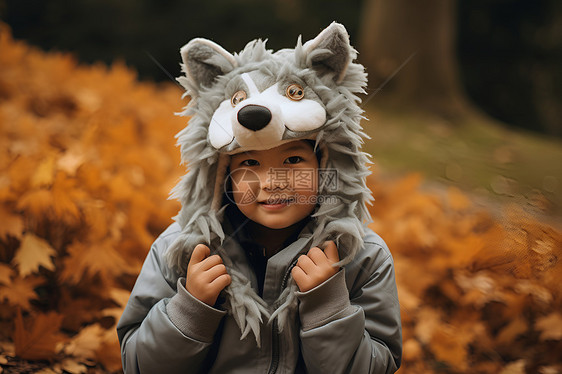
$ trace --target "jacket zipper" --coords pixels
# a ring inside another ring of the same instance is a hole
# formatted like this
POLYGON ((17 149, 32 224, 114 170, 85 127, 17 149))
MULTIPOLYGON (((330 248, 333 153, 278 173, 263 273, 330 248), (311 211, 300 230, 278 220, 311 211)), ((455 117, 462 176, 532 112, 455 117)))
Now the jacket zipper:
MULTIPOLYGON (((267 374, 272 374, 276 373, 279 363, 279 331, 277 319, 274 319, 272 326, 272 358, 270 367, 267 374)), ((283 278, 281 287, 281 291, 284 290, 288 281, 288 277, 292 269, 298 261, 298 256, 291 264, 288 269, 283 278)))
POLYGON ((272 374, 276 373, 279 363, 279 334, 277 320, 276 318, 273 322, 272 329, 272 358, 270 367, 268 371, 268 374, 272 374))

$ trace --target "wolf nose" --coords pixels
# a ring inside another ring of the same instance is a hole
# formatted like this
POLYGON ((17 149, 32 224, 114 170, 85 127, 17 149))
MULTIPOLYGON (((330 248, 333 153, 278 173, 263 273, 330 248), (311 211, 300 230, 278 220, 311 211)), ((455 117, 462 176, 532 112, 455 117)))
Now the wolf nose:
POLYGON ((249 104, 251 105, 247 105, 240 110, 237 115, 238 120, 241 125, 250 130, 256 131, 260 130, 269 124, 270 120, 271 122, 272 115, 269 109, 263 106, 249 104))

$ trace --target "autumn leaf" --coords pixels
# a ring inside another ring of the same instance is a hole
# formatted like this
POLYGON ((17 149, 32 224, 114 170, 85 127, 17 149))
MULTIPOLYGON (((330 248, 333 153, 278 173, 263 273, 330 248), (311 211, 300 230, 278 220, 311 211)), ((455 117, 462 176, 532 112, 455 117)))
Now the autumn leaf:
POLYGON ((21 312, 19 310, 16 315, 15 324, 14 340, 16 355, 24 359, 37 360, 52 359, 56 352, 56 345, 66 339, 59 331, 63 316, 53 312, 35 315, 27 325, 24 322, 21 312))
POLYGON ((111 371, 118 371, 121 367, 121 358, 119 345, 116 333, 114 329, 107 330, 103 328, 98 324, 94 324, 86 327, 81 330, 79 334, 72 338, 70 342, 65 345, 64 349, 64 353, 74 357, 80 362, 84 362, 84 359, 89 360, 98 360, 103 363, 105 367, 111 371))
POLYGON ((96 351, 100 348, 105 330, 99 324, 95 324, 86 327, 81 330, 78 335, 72 338, 70 342, 64 347, 64 352, 69 355, 76 357, 83 358, 92 359, 96 358, 96 351))
POLYGON ((438 311, 428 307, 424 307, 418 311, 417 315, 419 320, 415 328, 415 333, 418 338, 421 342, 425 344, 429 344, 433 336, 437 330, 440 324, 441 317, 438 311))
MULTIPOLYGON (((7 170, 11 188, 12 190, 19 191, 29 188, 30 170, 33 170, 36 166, 36 160, 29 157, 17 157, 10 165, 9 169, 7 170)), ((29 144, 21 143, 12 144, 13 147, 17 145, 23 148, 32 148, 33 146, 29 144)))
POLYGON ((423 355, 422 350, 422 348, 418 341, 414 339, 409 339, 404 342, 403 347, 403 358, 407 361, 415 361, 421 359, 423 355))
POLYGON ((60 365, 61 364, 56 364, 52 367, 47 367, 39 370, 34 373, 35 374, 63 374, 63 371, 60 365))
POLYGON ((9 286, 12 282, 11 278, 13 274, 13 271, 11 267, 5 264, 0 263, 0 285, 4 285, 9 286))
POLYGON ((429 347, 439 361, 445 362, 451 366, 460 370, 466 370, 468 365, 467 358, 468 353, 466 344, 463 339, 460 339, 459 333, 451 326, 441 323, 432 336, 432 337, 429 347))
POLYGON ((520 316, 510 322, 507 326, 502 329, 498 335, 497 339, 496 339, 499 344, 508 344, 513 341, 519 336, 527 332, 528 328, 528 321, 520 316))
MULTIPOLYGON (((10 186, 11 182, 10 178, 6 175, 0 175, 0 201, 6 201, 12 199, 14 194, 11 190, 10 186)), ((2 170, 1 166, 0 170, 2 170)))
POLYGON ((7 300, 10 305, 21 307, 24 310, 31 310, 30 300, 38 299, 34 289, 45 281, 41 278, 37 277, 31 277, 23 278, 17 277, 7 286, 0 285, 0 300, 7 300))
POLYGON ((526 363, 527 362, 523 359, 508 363, 499 374, 526 374, 525 367, 526 363))
POLYGON ((79 218, 80 212, 77 203, 85 198, 84 192, 76 188, 75 181, 65 177, 63 172, 58 172, 53 185, 50 189, 43 188, 33 189, 23 194, 18 203, 18 208, 25 210, 30 215, 40 219, 50 218, 62 221, 67 224, 76 224, 79 218))
POLYGON ((84 219, 89 229, 88 238, 92 241, 100 241, 108 236, 108 231, 114 228, 110 221, 111 217, 110 211, 108 211, 106 203, 100 200, 88 201, 82 205, 84 219))
POLYGON ((130 295, 130 291, 118 288, 111 288, 109 292, 110 295, 112 300, 116 303, 123 309, 124 309, 128 301, 130 295))
POLYGON ((109 292, 112 300, 120 307, 114 308, 107 308, 102 311, 103 315, 106 316, 113 317, 114 321, 117 322, 121 316, 125 307, 127 304, 130 295, 130 291, 125 290, 116 288, 112 288, 109 292))
POLYGON ((62 219, 69 223, 75 223, 79 218, 80 212, 77 203, 86 197, 85 193, 78 188, 74 179, 66 177, 66 175, 62 172, 58 172, 55 178, 55 181, 52 188, 53 202, 52 209, 55 218, 62 219))
POLYGON ((93 244, 76 242, 68 247, 69 256, 64 260, 64 269, 61 274, 61 279, 76 284, 86 275, 92 277, 98 274, 104 279, 108 279, 114 276, 131 272, 132 268, 130 264, 114 249, 114 244, 109 239, 101 242, 93 244))
POLYGON ((53 154, 44 158, 38 166, 33 175, 31 181, 31 185, 34 187, 49 186, 53 183, 55 174, 55 157, 53 154))
POLYGON ((558 312, 554 312, 546 316, 541 318, 536 321, 535 325, 537 330, 541 332, 540 339, 544 341, 545 340, 562 340, 562 315, 558 312))
POLYGON ((84 374, 88 372, 88 367, 82 363, 78 360, 74 359, 66 359, 62 361, 60 365, 61 369, 63 369, 65 373, 76 374, 84 374))
POLYGON ((26 233, 23 238, 20 246, 15 256, 13 261, 18 267, 20 276, 25 277, 30 274, 38 272, 40 266, 42 266, 48 270, 53 271, 55 268, 51 257, 56 255, 56 251, 50 246, 48 242, 30 233, 26 233))
POLYGON ((74 176, 78 168, 84 163, 85 159, 83 152, 77 145, 63 154, 57 161, 57 167, 61 170, 65 172, 69 175, 74 176))
POLYGON ((17 204, 17 208, 24 210, 28 216, 33 217, 40 220, 46 218, 52 205, 52 191, 45 189, 29 190, 20 198, 17 204))
POLYGON ((1 351, 4 355, 14 357, 15 355, 15 347, 13 343, 13 342, 4 341, 0 341, 0 353, 1 351))
POLYGON ((106 338, 100 347, 97 352, 97 356, 106 369, 112 372, 121 371, 122 365, 120 350, 120 346, 115 332, 112 333, 116 336, 111 340, 106 338))
POLYGON ((0 205, 0 239, 5 239, 9 235, 16 238, 20 238, 24 229, 24 225, 23 220, 21 216, 10 213, 7 209, 0 205))

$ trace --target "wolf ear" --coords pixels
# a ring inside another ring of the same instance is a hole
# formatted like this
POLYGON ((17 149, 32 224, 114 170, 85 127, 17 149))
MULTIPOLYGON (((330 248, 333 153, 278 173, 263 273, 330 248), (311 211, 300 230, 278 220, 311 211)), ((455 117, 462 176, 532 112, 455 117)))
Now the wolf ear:
POLYGON ((236 61, 233 56, 219 45, 209 40, 202 38, 197 38, 192 40, 181 48, 180 51, 183 63, 183 70, 186 74, 198 87, 210 86, 216 77, 227 73, 233 70, 237 65, 236 61))
POLYGON ((343 25, 334 22, 317 35, 314 39, 310 40, 303 45, 304 52, 308 55, 307 64, 313 68, 334 73, 334 80, 339 84, 343 78, 355 52, 350 44, 348 32, 343 25))

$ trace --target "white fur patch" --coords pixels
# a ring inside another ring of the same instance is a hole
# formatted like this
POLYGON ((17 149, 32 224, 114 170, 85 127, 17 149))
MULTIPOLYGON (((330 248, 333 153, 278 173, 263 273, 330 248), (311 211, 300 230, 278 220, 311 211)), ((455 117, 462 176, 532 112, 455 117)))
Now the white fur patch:
POLYGON ((225 145, 231 143, 234 138, 234 135, 232 129, 232 123, 233 109, 230 100, 223 101, 215 112, 210 122, 208 134, 210 143, 215 149, 219 149, 225 145))
POLYGON ((274 85, 260 92, 254 82, 248 74, 244 72, 241 76, 248 88, 247 99, 232 107, 230 100, 223 101, 213 115, 209 128, 209 141, 216 150, 230 144, 235 138, 241 148, 262 149, 272 148, 282 143, 283 135, 286 129, 297 132, 312 131, 320 128, 326 122, 326 112, 323 106, 315 100, 305 98, 299 101, 293 101, 280 93, 279 83, 274 85), (258 105, 269 109, 272 115, 270 123, 261 130, 255 131, 246 128, 239 123, 237 115, 239 111, 247 105, 258 105))
POLYGON ((246 84, 249 90, 248 95, 249 96, 255 95, 259 94, 259 90, 251 78, 248 73, 243 73, 241 76, 241 77, 246 84))

